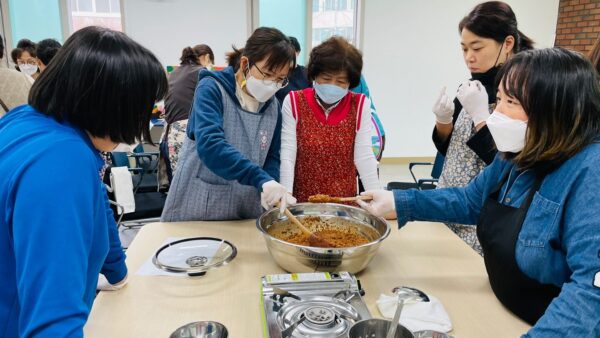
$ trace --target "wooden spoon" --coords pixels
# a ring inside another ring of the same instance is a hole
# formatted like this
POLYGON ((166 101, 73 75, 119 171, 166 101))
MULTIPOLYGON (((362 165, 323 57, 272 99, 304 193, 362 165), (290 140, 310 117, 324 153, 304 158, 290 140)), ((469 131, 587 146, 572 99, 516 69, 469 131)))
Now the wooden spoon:
POLYGON ((314 233, 312 232, 306 227, 290 212, 288 208, 284 208, 284 213, 291 221, 293 223, 301 229, 303 233, 310 236, 308 238, 310 246, 317 247, 335 247, 331 243, 319 237, 314 233))
POLYGON ((320 194, 316 195, 309 196, 308 201, 312 203, 335 203, 355 201, 360 200, 367 201, 372 200, 372 196, 362 196, 362 195, 350 197, 332 197, 328 195, 320 194))

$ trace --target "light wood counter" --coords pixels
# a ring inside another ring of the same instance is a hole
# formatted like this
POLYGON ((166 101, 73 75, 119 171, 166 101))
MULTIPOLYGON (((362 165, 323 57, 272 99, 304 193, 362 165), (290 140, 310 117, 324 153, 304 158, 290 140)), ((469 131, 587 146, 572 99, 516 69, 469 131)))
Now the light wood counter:
MULTIPOLYGON (((266 274, 285 273, 272 259, 253 220, 222 222, 158 223, 148 224, 142 228, 127 252, 127 263, 129 270, 129 284, 118 292, 101 292, 96 299, 85 330, 85 337, 119 338, 148 337, 167 337, 179 326, 195 321, 212 320, 220 322, 227 327, 231 338, 262 338, 260 310, 260 277, 266 274), (238 248, 238 255, 229 265, 208 272, 204 277, 188 278, 164 276, 138 276, 135 272, 163 243, 167 237, 189 237, 210 236, 229 240, 238 248)), ((389 293, 394 286, 402 285, 415 287, 440 299, 451 317, 454 328, 453 335, 458 338, 503 337, 518 337, 527 331, 530 326, 507 311, 495 297, 490 287, 482 258, 466 245, 443 224, 422 222, 409 223, 398 232, 394 221, 392 233, 382 244, 379 251, 367 268, 357 275, 366 293, 364 298, 373 317, 381 317, 375 302, 381 293, 389 293)))

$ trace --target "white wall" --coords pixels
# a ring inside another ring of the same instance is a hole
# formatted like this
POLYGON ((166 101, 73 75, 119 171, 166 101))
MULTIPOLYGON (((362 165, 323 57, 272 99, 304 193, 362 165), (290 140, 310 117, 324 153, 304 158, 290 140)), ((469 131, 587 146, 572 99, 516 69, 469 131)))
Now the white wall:
POLYGON ((239 47, 243 47, 249 35, 249 0, 122 0, 125 29, 126 33, 138 42, 153 51, 164 65, 178 65, 182 49, 187 46, 191 46, 202 43, 209 45, 215 53, 215 65, 225 65, 225 53, 231 51, 232 43, 239 47))
MULTIPOLYGON (((445 85, 453 92, 461 82, 470 77, 463 61, 457 24, 480 0, 364 0, 364 31, 362 46, 364 57, 364 73, 387 134, 385 157, 402 157, 433 156, 436 152, 431 140, 431 133, 435 121, 431 109, 441 87, 445 85)), ((123 0, 124 29, 129 35, 154 52, 164 65, 177 65, 182 48, 204 42, 214 50, 217 65, 225 65, 224 54, 231 50, 231 43, 241 48, 250 34, 250 0, 123 0)), ((517 16, 520 30, 536 41, 536 47, 549 47, 553 45, 558 12, 559 0, 504 0, 511 5, 517 16)))
MULTIPOLYGON (((431 109, 441 87, 447 85, 449 93, 455 91, 459 84, 470 76, 464 65, 457 26, 460 20, 480 1, 472 0, 401 0, 365 0, 363 52, 364 56, 364 73, 387 134, 384 157, 402 157, 433 156, 436 152, 431 140, 431 134, 435 121, 431 109)), ((559 5, 559 0, 505 0, 513 9, 516 14, 520 30, 536 42, 536 47, 549 47, 553 45, 559 5)))

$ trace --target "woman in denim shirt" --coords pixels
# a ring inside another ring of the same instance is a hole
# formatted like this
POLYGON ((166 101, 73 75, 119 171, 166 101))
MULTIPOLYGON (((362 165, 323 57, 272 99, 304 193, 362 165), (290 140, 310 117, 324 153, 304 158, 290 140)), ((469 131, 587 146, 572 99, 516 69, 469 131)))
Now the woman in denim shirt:
POLYGON ((500 154, 466 187, 425 191, 407 190, 365 192, 375 200, 360 205, 377 216, 395 210, 400 226, 415 220, 477 224, 477 233, 484 252, 484 259, 491 286, 498 299, 512 312, 534 326, 524 337, 600 337, 600 196, 598 192, 600 180, 600 81, 591 63, 578 53, 558 48, 523 52, 513 57, 500 71, 500 81, 496 108, 487 123, 500 154))

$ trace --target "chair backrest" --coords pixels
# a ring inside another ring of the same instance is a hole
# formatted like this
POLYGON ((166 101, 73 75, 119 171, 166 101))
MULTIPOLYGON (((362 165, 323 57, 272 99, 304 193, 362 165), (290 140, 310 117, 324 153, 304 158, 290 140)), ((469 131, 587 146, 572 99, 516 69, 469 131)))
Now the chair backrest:
POLYGON ((116 167, 120 167, 124 166, 127 167, 129 166, 129 162, 128 158, 127 153, 123 152, 111 152, 110 155, 112 163, 112 165, 116 167))
POLYGON ((439 152, 437 152, 432 169, 431 173, 431 177, 435 179, 439 179, 440 176, 442 171, 445 159, 445 157, 439 152))

